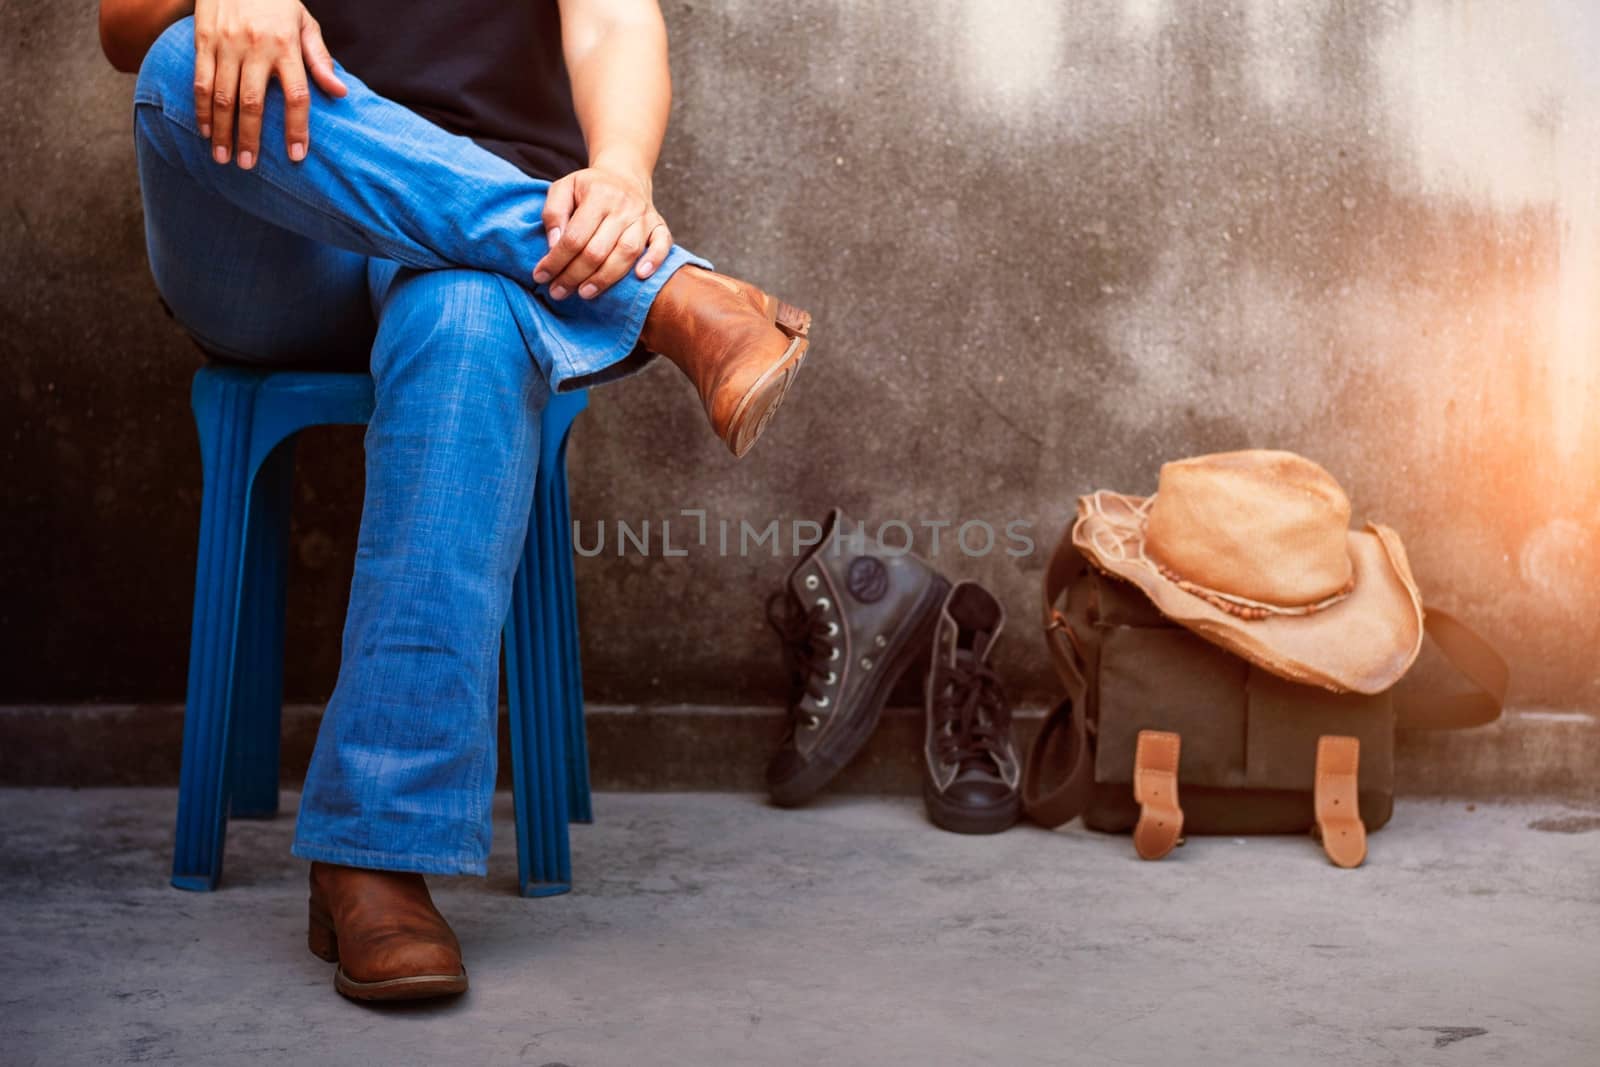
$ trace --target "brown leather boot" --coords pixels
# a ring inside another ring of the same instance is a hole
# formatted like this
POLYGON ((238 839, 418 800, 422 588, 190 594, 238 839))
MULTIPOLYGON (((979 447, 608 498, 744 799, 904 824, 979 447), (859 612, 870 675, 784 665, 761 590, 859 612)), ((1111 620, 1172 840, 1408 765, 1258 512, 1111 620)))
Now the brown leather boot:
POLYGON ((339 993, 358 1000, 402 1000, 448 996, 465 992, 468 982, 456 936, 434 906, 421 874, 372 870, 314 862, 311 866, 308 943, 311 952, 326 961, 338 963, 334 984, 339 993))
POLYGON ((744 282, 690 265, 679 269, 657 294, 644 325, 640 342, 677 365, 697 388, 713 430, 739 458, 750 449, 781 402, 795 376, 807 350, 811 316, 744 282))

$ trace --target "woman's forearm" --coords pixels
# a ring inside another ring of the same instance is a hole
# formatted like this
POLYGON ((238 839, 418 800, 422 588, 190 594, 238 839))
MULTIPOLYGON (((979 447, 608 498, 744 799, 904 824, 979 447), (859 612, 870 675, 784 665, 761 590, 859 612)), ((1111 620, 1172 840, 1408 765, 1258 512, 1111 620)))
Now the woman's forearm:
POLYGON ((193 12, 195 0, 101 0, 99 11, 99 31, 102 50, 106 57, 117 70, 129 73, 137 72, 149 48, 167 27, 193 12))
POLYGON ((591 166, 631 174, 648 187, 666 129, 671 96, 666 29, 656 0, 562 0, 563 51, 573 92, 575 109, 585 137, 591 166))

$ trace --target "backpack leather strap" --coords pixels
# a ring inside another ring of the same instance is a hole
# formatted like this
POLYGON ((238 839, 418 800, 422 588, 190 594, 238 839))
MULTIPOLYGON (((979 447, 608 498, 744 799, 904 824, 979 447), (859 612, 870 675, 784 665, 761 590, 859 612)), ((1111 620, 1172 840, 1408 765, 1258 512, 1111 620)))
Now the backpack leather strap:
POLYGON ((1049 712, 1028 752, 1024 767, 1023 804, 1031 820, 1052 829, 1068 822, 1086 809, 1093 789, 1093 765, 1090 755, 1085 711, 1087 691, 1083 661, 1073 642, 1065 598, 1073 581, 1085 571, 1087 563, 1065 535, 1058 542, 1045 574, 1043 623, 1046 642, 1057 674, 1068 695, 1049 712), (1053 780, 1050 776, 1065 767, 1065 775, 1053 780))
POLYGON ((1137 737, 1133 778, 1134 798, 1140 806, 1140 816, 1132 836, 1138 856, 1146 860, 1159 860, 1180 843, 1184 819, 1178 796, 1178 775, 1181 739, 1177 733, 1141 729, 1137 737))
POLYGON ((1325 734, 1318 739, 1315 769, 1314 802, 1316 833, 1329 860, 1341 869, 1361 866, 1367 854, 1366 829, 1360 817, 1358 794, 1359 738, 1325 734))

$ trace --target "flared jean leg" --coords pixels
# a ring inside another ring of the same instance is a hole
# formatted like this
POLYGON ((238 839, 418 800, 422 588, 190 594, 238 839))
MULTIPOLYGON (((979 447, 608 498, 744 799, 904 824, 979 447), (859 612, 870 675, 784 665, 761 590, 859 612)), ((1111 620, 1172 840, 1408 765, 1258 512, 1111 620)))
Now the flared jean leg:
POLYGON ((471 270, 413 271, 375 262, 371 271, 379 327, 371 354, 377 404, 366 434, 367 482, 339 678, 323 720, 303 792, 293 852, 301 857, 356 866, 440 874, 484 874, 490 843, 490 811, 494 782, 500 636, 531 508, 542 412, 550 393, 539 369, 515 356, 523 342, 505 290, 493 275, 471 270))

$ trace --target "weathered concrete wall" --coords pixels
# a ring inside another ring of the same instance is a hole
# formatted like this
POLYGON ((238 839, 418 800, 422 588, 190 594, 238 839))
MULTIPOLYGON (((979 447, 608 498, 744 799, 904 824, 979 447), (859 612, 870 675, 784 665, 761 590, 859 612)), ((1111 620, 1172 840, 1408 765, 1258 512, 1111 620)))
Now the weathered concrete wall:
MULTIPOLYGON (((779 699, 783 684, 760 608, 788 561, 716 552, 716 522, 818 519, 832 502, 867 520, 1030 522, 1035 553, 967 558, 945 539, 940 564, 999 589, 1017 619, 1006 662, 1021 692, 1040 700, 1051 686, 1032 622, 1042 559, 1080 492, 1099 486, 1148 491, 1162 458, 1245 445, 1296 448, 1343 479, 1359 514, 1399 528, 1428 597, 1472 617, 1514 658, 1519 701, 1593 705, 1600 688, 1600 130, 1600 17, 1586 0, 1182 3, 1156 0, 776 4, 669 0, 678 97, 659 185, 664 209, 684 243, 817 312, 815 354, 783 414, 753 457, 736 466, 703 431, 693 398, 665 368, 598 394, 573 443, 574 510, 589 544, 606 523, 607 553, 579 563, 588 685, 600 700, 747 702, 779 699), (684 508, 706 510, 713 543, 664 558, 659 524, 672 518, 675 547, 694 531, 684 508), (654 552, 616 556, 614 520, 651 521, 654 552)), ((0 260, 0 363, 6 384, 0 702, 171 699, 182 693, 199 477, 184 388, 196 357, 157 306, 145 271, 128 120, 130 82, 100 62, 91 4, 12 0, 0 9, 5 241, 0 260)), ((315 701, 331 689, 360 483, 359 435, 328 430, 304 444, 296 526, 289 695, 315 701)))

